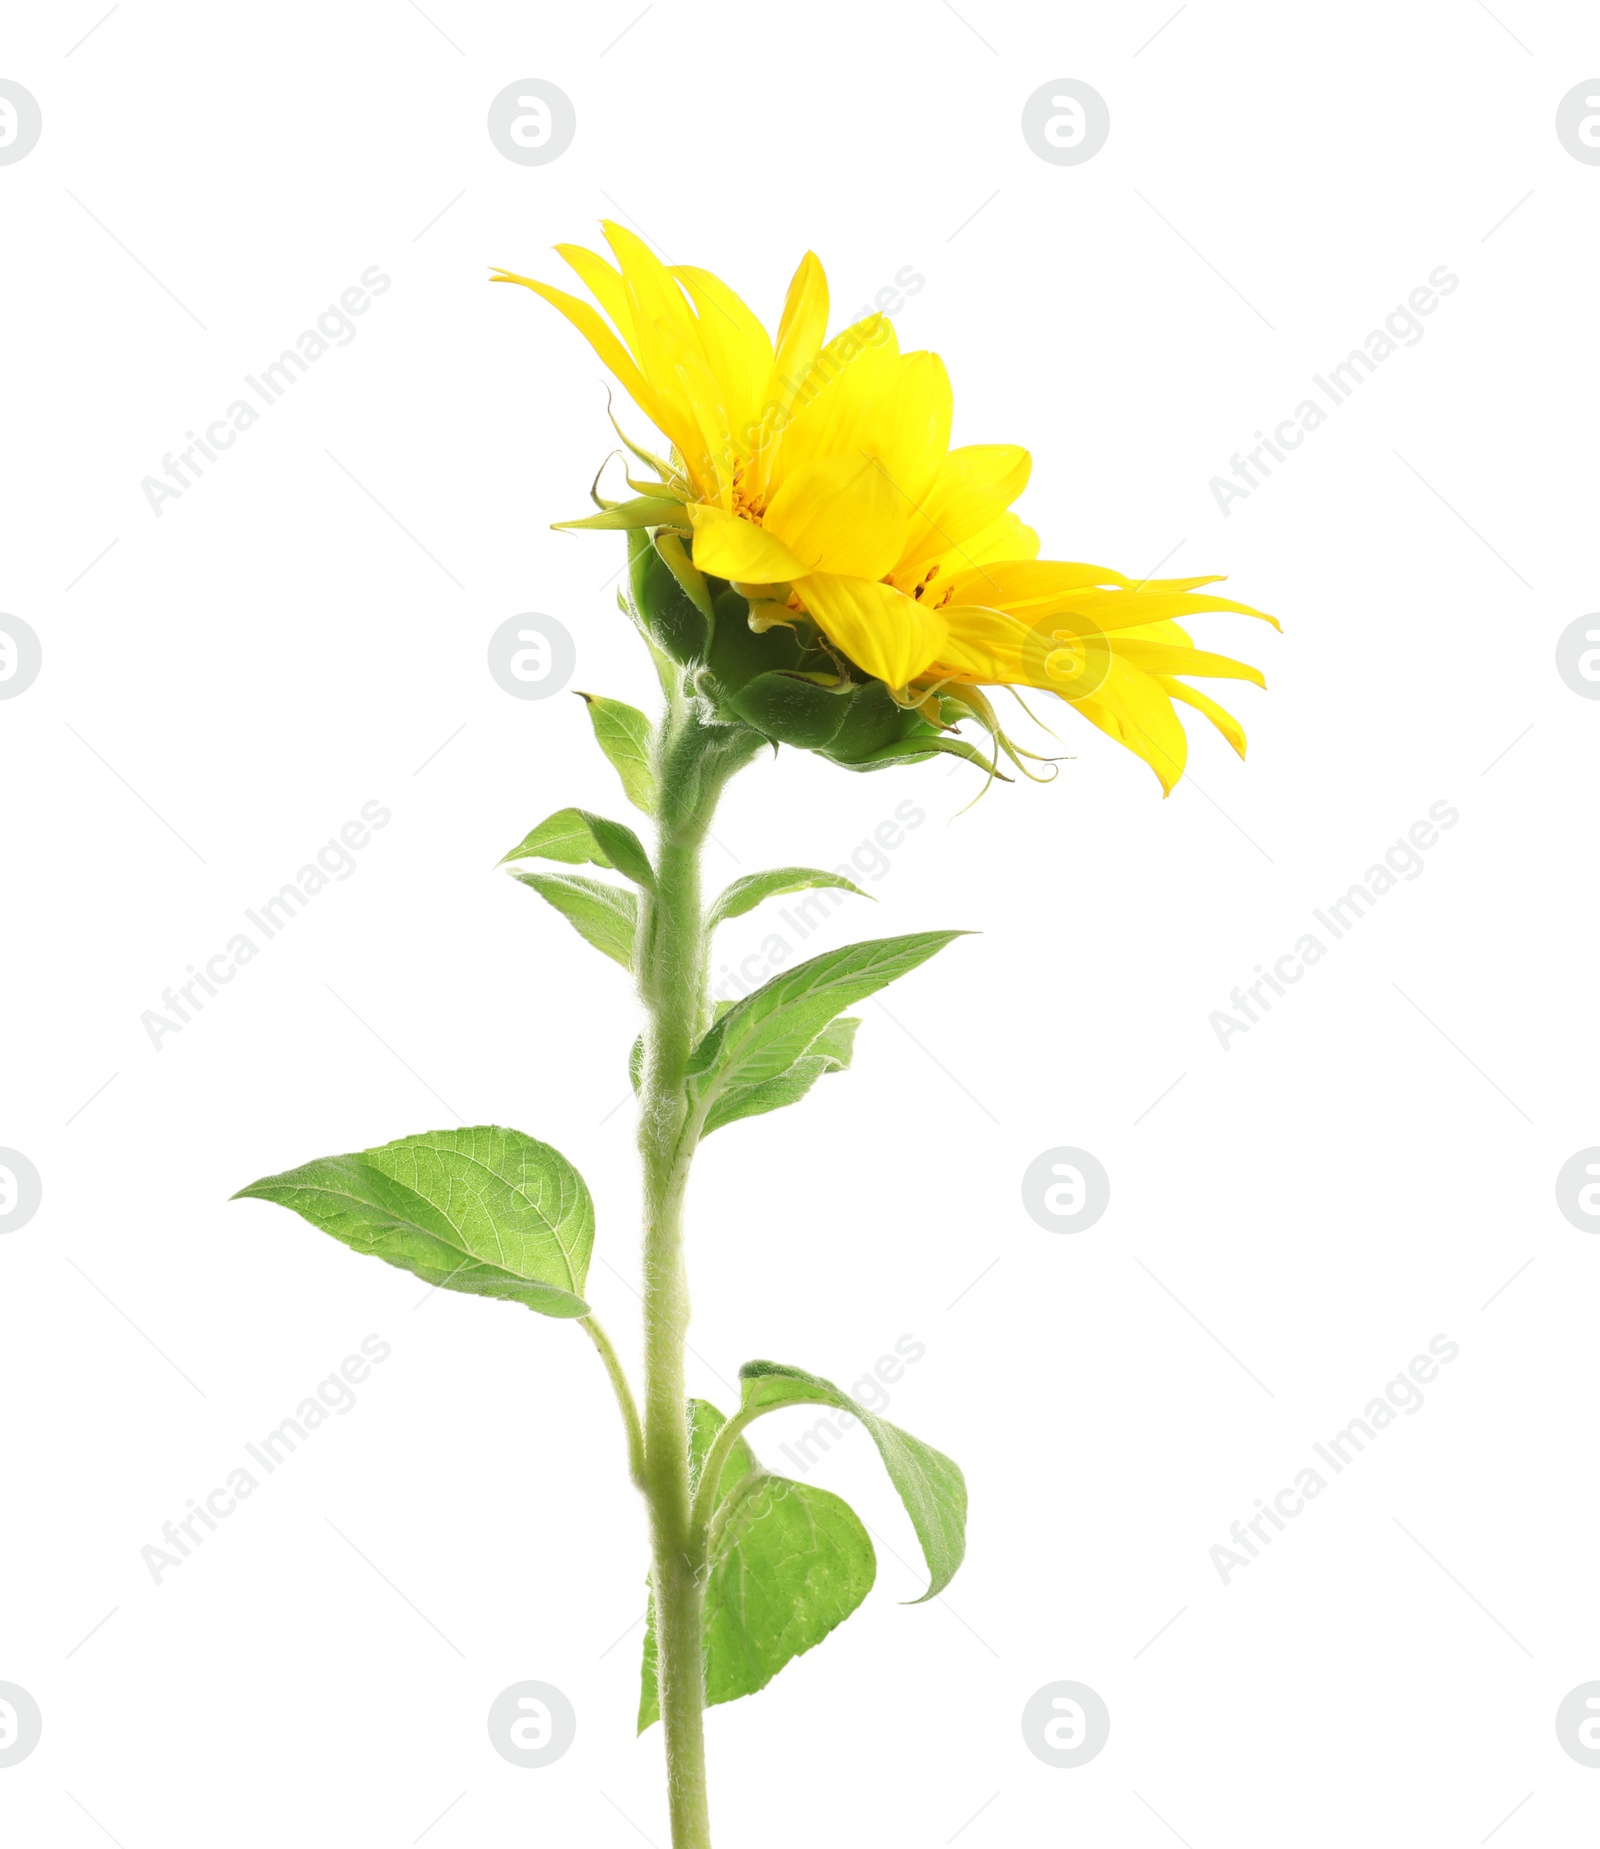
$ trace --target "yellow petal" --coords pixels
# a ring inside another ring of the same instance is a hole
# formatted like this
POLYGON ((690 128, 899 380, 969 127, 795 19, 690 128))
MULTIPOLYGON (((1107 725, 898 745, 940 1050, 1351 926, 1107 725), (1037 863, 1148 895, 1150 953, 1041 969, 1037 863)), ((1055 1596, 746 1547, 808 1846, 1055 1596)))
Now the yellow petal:
POLYGON ((884 576, 901 551, 906 523, 902 500, 878 459, 860 454, 826 455, 788 474, 765 510, 764 525, 802 562, 806 571, 875 579, 884 576))
POLYGON ((1189 687, 1182 682, 1165 676, 1157 676, 1159 683, 1170 698, 1187 704, 1207 717, 1242 759, 1246 757, 1246 735, 1238 720, 1224 708, 1205 694, 1189 687))
POLYGON ((637 358, 626 284, 622 276, 597 253, 576 245, 558 244, 554 248, 584 282, 637 358))
POLYGON ((670 406, 680 426, 692 432, 683 456, 698 485, 711 495, 720 492, 719 474, 710 465, 709 455, 717 446, 716 437, 706 435, 704 409, 709 395, 698 386, 688 390, 681 375, 686 347, 702 366, 706 360, 696 321, 684 293, 665 266, 638 235, 610 221, 602 221, 602 229, 616 256, 625 287, 634 347, 640 368, 660 398, 670 406))
POLYGON ((1265 688, 1265 679, 1259 669, 1228 657, 1196 649, 1178 647, 1162 642, 1129 637, 1124 632, 1113 632, 1110 644, 1117 658, 1154 675, 1183 675, 1244 680, 1265 688))
POLYGON ((828 286, 823 268, 816 256, 808 250, 791 281, 780 320, 775 350, 775 371, 777 375, 777 409, 785 409, 818 354, 825 337, 829 306, 828 286))
POLYGON ((679 401, 686 406, 700 441, 691 449, 682 451, 686 465, 708 498, 717 500, 725 507, 731 507, 730 487, 737 458, 721 383, 710 366, 701 343, 685 334, 675 321, 658 318, 651 331, 657 365, 670 365, 679 401))
POLYGON ((688 266, 675 266, 670 272, 688 292, 696 308, 701 343, 711 369, 718 380, 729 426, 746 449, 758 440, 759 426, 773 404, 774 346, 757 317, 734 291, 711 272, 688 266))
POLYGON ((1127 589, 1089 589, 1062 596, 1061 606, 1093 618, 1107 628, 1133 626, 1170 618, 1189 616, 1209 612, 1228 612, 1256 617, 1278 627, 1275 617, 1247 605, 1206 593, 1156 591, 1135 586, 1127 589))
POLYGON ((1027 678, 1023 662, 1023 646, 1028 634, 1027 627, 1009 614, 989 607, 955 603, 940 610, 947 632, 931 670, 933 674, 991 684, 1023 684, 1027 678))
POLYGON ((1194 647, 1192 639, 1180 625, 1168 618, 1128 626, 1118 631, 1119 643, 1124 636, 1129 638, 1163 642, 1185 648, 1194 647))
POLYGON ((947 372, 937 353, 915 352, 901 357, 897 373, 897 388, 890 414, 874 437, 875 452, 912 506, 923 500, 948 450, 954 402, 947 372))
MULTIPOLYGON (((974 571, 986 586, 992 585, 988 569, 993 563, 1028 562, 1036 557, 1040 543, 1039 533, 1013 512, 1007 511, 938 560, 942 571, 952 571, 958 566, 974 571)), ((983 589, 985 601, 997 601, 991 589, 983 589)))
POLYGON ((1029 607, 1057 603, 1068 593, 1105 585, 1123 587, 1129 583, 1120 573, 1094 565, 1023 557, 1009 562, 988 562, 981 573, 968 568, 954 570, 950 583, 954 602, 982 601, 1021 613, 1029 607))
POLYGON ((757 525, 712 505, 690 504, 688 511, 693 529, 693 559, 700 570, 714 576, 754 584, 785 583, 802 574, 805 568, 778 540, 757 525))
POLYGON ((615 376, 648 419, 672 442, 682 447, 694 429, 682 406, 664 396, 640 370, 618 338, 592 305, 536 280, 506 271, 497 271, 491 280, 515 283, 528 288, 559 310, 585 337, 608 370, 615 376))
POLYGON ((1094 696, 1069 702, 1092 723, 1147 763, 1157 776, 1168 795, 1181 777, 1187 758, 1187 737, 1163 688, 1137 669, 1115 662, 1105 683, 1094 696))
POLYGON ((1027 451, 1015 445, 970 445, 951 451, 940 465, 925 496, 919 499, 899 568, 901 574, 913 573, 947 554, 960 552, 963 543, 993 523, 1025 488, 1032 463, 1027 451))
POLYGON ((1044 689, 1074 703, 1100 691, 1113 663, 1113 643, 1096 624, 1061 613, 1029 623, 1009 613, 978 606, 951 605, 943 611, 950 632, 938 664, 958 678, 1044 689))
MULTIPOLYGON (((683 293, 666 266, 635 233, 611 221, 602 221, 602 229, 614 253, 626 285, 644 312, 642 318, 649 321, 664 319, 672 321, 687 335, 694 337, 694 319, 683 293)), ((635 320, 641 318, 636 307, 635 320)))
POLYGON ((780 425, 774 452, 767 462, 766 479, 775 486, 804 464, 842 453, 876 453, 881 438, 890 430, 899 389, 900 357, 891 324, 882 315, 874 315, 839 334, 818 354, 780 425))
POLYGON ((938 653, 945 634, 942 616, 888 585, 864 579, 817 574, 794 584, 807 610, 830 640, 864 671, 898 689, 920 676, 938 653))

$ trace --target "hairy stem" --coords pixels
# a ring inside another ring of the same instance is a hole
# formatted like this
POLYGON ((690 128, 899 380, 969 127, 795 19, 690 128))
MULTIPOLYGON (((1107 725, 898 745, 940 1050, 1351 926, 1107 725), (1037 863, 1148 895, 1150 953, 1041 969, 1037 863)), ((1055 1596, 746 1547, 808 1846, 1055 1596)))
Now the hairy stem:
POLYGON ((721 788, 759 742, 702 719, 690 697, 674 686, 656 740, 658 850, 655 894, 642 896, 635 968, 647 1017, 641 1085, 639 1137, 644 1177, 643 1282, 646 1369, 643 1400, 644 1490, 649 1508, 660 1708, 665 1738, 673 1849, 711 1849, 703 1734, 705 1691, 703 1649, 704 1559, 693 1528, 684 1356, 690 1308, 683 1239, 683 1200, 701 1122, 686 1093, 685 1071, 690 1053, 707 1024, 706 975, 708 937, 700 888, 700 853, 721 788))

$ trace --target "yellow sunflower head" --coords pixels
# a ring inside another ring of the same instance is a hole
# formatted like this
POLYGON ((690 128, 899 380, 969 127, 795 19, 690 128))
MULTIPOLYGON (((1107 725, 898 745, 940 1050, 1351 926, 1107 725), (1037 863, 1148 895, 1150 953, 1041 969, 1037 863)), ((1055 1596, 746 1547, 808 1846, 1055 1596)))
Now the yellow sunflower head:
POLYGON ((623 439, 650 476, 629 481, 637 496, 570 525, 629 531, 634 611, 671 656, 705 670, 731 717, 860 769, 943 751, 976 756, 951 730, 971 717, 1019 764, 983 689, 996 686, 1052 692, 1147 763, 1169 793, 1183 772, 1188 747, 1174 701, 1203 712, 1242 757, 1246 739, 1236 719, 1186 680, 1193 677, 1265 681, 1253 666, 1195 648, 1177 619, 1216 610, 1275 620, 1203 589, 1216 578, 1135 581, 1104 567, 1039 559, 1039 537, 1011 508, 1029 481, 1029 452, 1009 444, 950 445, 953 395, 943 362, 932 352, 901 353, 889 320, 874 314, 827 340, 828 290, 821 264, 808 252, 790 285, 775 337, 725 283, 704 269, 663 264, 633 232, 604 225, 615 263, 579 246, 556 247, 600 306, 505 270, 493 280, 520 283, 554 304, 580 332, 668 445, 664 458, 623 439))

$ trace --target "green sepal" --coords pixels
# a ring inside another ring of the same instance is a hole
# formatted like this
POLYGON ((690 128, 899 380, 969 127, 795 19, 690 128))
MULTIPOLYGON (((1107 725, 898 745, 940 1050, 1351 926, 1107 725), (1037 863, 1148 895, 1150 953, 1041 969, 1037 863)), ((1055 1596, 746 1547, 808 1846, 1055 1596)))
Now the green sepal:
POLYGON ((819 750, 829 745, 844 725, 851 703, 850 691, 823 687, 799 673, 779 671, 760 674, 726 697, 726 705, 740 718, 777 743, 800 749, 819 750))
POLYGON ((620 871, 646 890, 655 891, 655 876, 646 851, 636 835, 624 825, 575 807, 556 812, 531 831, 518 846, 503 856, 500 865, 532 857, 570 864, 592 864, 620 871))
POLYGON ((860 1421, 873 1438, 891 1480, 906 1509, 922 1549, 930 1577, 929 1588, 915 1604, 936 1597, 950 1583, 964 1558, 967 1491, 961 1468, 941 1452, 882 1419, 827 1380, 793 1367, 757 1360, 741 1368, 742 1410, 767 1410, 793 1404, 821 1404, 838 1408, 860 1421))
POLYGON ((655 472, 663 487, 667 487, 678 480, 677 472, 667 460, 643 448, 626 434, 614 414, 609 389, 607 399, 607 415, 619 440, 633 456, 655 472))
POLYGON ((647 814, 654 814, 657 790, 652 760, 653 728, 648 718, 629 704, 580 691, 579 697, 584 699, 597 743, 617 772, 629 801, 647 814))
POLYGON ((799 668, 806 662, 807 649, 795 627, 780 624, 759 633, 749 628, 749 601, 730 587, 719 586, 715 602, 715 632, 709 656, 714 683, 725 703, 726 699, 761 674, 799 668))
POLYGON ((940 755, 949 755, 974 764, 1000 781, 1009 782, 1014 780, 994 766, 993 760, 967 741, 928 728, 925 733, 914 733, 902 740, 893 741, 860 758, 844 760, 825 753, 842 768, 860 772, 868 772, 900 765, 923 762, 940 755))
POLYGON ((682 667, 703 663, 710 646, 712 621, 692 602, 646 533, 637 530, 628 535, 628 574, 630 606, 638 624, 654 648, 682 667))
POLYGON ((564 522, 553 523, 553 530, 630 530, 659 527, 664 525, 685 526, 686 518, 682 504, 674 500, 642 495, 632 500, 609 505, 596 514, 564 522))
POLYGON ((850 697, 846 713, 824 752, 834 762, 855 764, 926 725, 919 715, 897 705, 882 682, 873 681, 856 688, 850 697))
POLYGON ((974 765, 990 773, 1000 781, 1013 781, 995 765, 992 754, 987 754, 966 740, 949 734, 942 734, 929 742, 928 748, 934 754, 951 756, 974 765))
POLYGON ((676 533, 660 532, 654 536, 655 548, 687 598, 711 625, 715 620, 711 593, 704 575, 694 564, 689 551, 676 533))
POLYGON ((478 1126, 413 1136, 358 1153, 318 1159, 292 1170, 256 1181, 232 1197, 264 1199, 287 1207, 352 1250, 380 1258, 432 1285, 522 1304, 542 1314, 569 1319, 590 1313, 582 1297, 594 1234, 594 1205, 582 1177, 558 1151, 513 1129, 478 1126))
POLYGON ((537 892, 573 925, 586 941, 631 971, 637 919, 637 901, 633 893, 581 875, 520 870, 512 876, 537 892))
POLYGON ((668 502, 682 510, 685 503, 691 498, 688 492, 665 480, 649 481, 637 480, 628 474, 624 478, 637 495, 668 502))

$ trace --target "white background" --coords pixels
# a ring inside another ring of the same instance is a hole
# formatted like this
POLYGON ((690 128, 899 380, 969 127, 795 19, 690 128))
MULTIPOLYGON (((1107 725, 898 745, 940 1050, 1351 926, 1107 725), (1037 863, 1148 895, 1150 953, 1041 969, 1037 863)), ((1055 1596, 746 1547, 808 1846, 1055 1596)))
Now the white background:
POLYGON ((951 924, 980 930, 865 1010, 855 1073, 707 1145, 693 1196, 694 1389, 725 1405, 739 1363, 766 1354, 850 1382, 905 1333, 926 1344, 890 1415, 964 1463, 973 1495, 969 1560, 943 1602, 916 1610, 911 1531, 859 1432, 816 1469, 881 1535, 879 1587, 860 1614, 759 1696, 708 1719, 718 1844, 942 1845, 1462 1843, 1557 1844, 1592 1830, 1600 1779, 1558 1747, 1556 1703, 1600 1671, 1593 1543, 1596 1245, 1556 1211, 1555 1172, 1597 1132, 1593 1064, 1594 705, 1557 678, 1555 638, 1593 607, 1596 169, 1557 142, 1555 105, 1600 65, 1587 10, 1529 0, 1182 7, 870 6, 537 8, 453 0, 248 8, 89 2, 13 12, 0 69, 41 101, 40 145, 0 175, 6 365, 1 602, 43 638, 42 677, 0 712, 8 887, 2 1142, 38 1164, 45 1205, 0 1245, 0 1673, 40 1702, 43 1744, 0 1778, 0 1828, 19 1845, 665 1843, 659 1734, 632 1739, 645 1542, 605 1381, 578 1330, 420 1286, 233 1189, 302 1160, 460 1121, 511 1123, 558 1144, 588 1175, 601 1219, 590 1296, 633 1358, 636 1183, 624 1067, 636 1013, 627 983, 493 863, 554 807, 625 808, 574 699, 515 701, 485 671, 487 636, 518 611, 554 614, 578 637, 576 685, 644 703, 650 672, 614 604, 615 542, 559 533, 611 443, 599 366, 552 312, 487 267, 561 278, 550 249, 613 214, 731 281, 770 319, 806 246, 824 259, 842 318, 908 265, 926 281, 896 319, 902 346, 940 350, 957 387, 957 439, 1024 442, 1047 555, 1228 577, 1285 631, 1219 616, 1196 639, 1263 663, 1271 691, 1239 690, 1248 766, 1196 720, 1191 778, 1165 803, 1148 769, 1067 713, 1061 778, 989 793, 944 764, 857 778, 791 752, 744 775, 719 820, 712 873, 842 861, 907 799, 926 816, 813 944, 951 924), (337 347, 159 519, 139 484, 374 263, 393 284, 337 347), (371 799, 394 817, 328 890, 159 1053, 139 1019, 371 799), (360 1395, 157 1587, 140 1556, 371 1332, 393 1346, 360 1395), (1224 518, 1208 485, 1441 263, 1461 286, 1283 468, 1224 518), (1441 1332, 1460 1357, 1259 1559, 1224 1585, 1208 1554, 1441 1332), (1208 1018, 1441 799, 1461 821, 1272 1012, 1223 1051, 1208 1018), (577 1745, 549 1770, 514 1770, 488 1744, 489 1701, 525 1677, 558 1684, 578 1710, 577 1745), (1028 1696, 1061 1678, 1092 1684, 1112 1712, 1109 1747, 1079 1771, 1041 1765, 1018 1726, 1028 1696), (533 75, 574 99, 577 139, 552 166, 511 165, 484 130, 490 98, 533 75), (1048 166, 1021 139, 1023 101, 1062 75, 1101 90, 1113 130, 1088 165, 1048 166), (1041 1231, 1019 1195, 1028 1162, 1070 1143, 1110 1171, 1111 1210, 1074 1237, 1041 1231))

